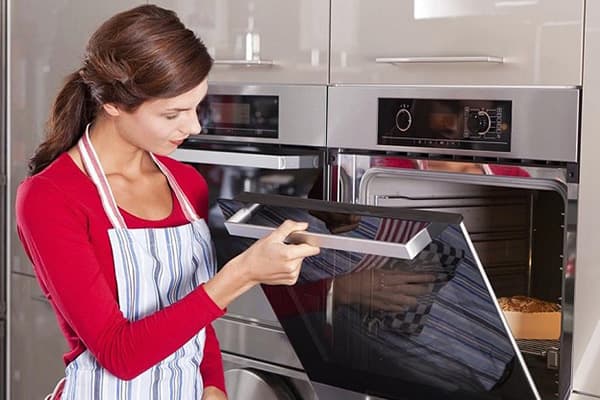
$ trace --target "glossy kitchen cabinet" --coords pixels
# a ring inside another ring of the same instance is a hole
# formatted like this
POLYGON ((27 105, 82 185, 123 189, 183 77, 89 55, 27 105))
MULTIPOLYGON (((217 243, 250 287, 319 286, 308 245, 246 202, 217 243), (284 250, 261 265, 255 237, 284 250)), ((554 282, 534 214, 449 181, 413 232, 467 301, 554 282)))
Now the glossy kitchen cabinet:
POLYGON ((58 380, 64 376, 64 366, 62 356, 67 349, 67 344, 58 327, 55 315, 50 305, 40 290, 36 279, 25 275, 17 274, 12 274, 11 281, 12 292, 11 311, 11 332, 10 345, 12 356, 12 360, 10 372, 11 388, 11 399, 41 399, 50 392, 58 380))
MULTIPOLYGON (((92 32, 108 17, 118 12, 147 2, 130 0, 123 1, 61 0, 46 2, 34 0, 12 0, 10 6, 10 30, 8 34, 11 45, 9 50, 8 61, 10 67, 9 86, 10 94, 8 108, 9 121, 8 125, 9 185, 12 194, 10 208, 14 210, 14 196, 17 186, 27 174, 27 164, 35 149, 44 137, 45 125, 52 102, 67 75, 80 67, 87 41, 92 32)), ((13 221, 8 221, 12 230, 10 270, 29 274, 33 274, 29 262, 22 252, 13 221)), ((10 213, 12 219, 15 213, 10 213)))
POLYGON ((297 0, 289 1, 267 0, 158 0, 156 4, 175 10, 186 25, 202 38, 215 61, 209 80, 221 82, 319 84, 327 84, 328 76, 329 22, 329 1, 317 0, 297 0))
POLYGON ((1 384, 1 391, 6 393, 6 398, 13 400, 41 399, 53 388, 57 378, 64 373, 62 355, 66 347, 65 341, 58 328, 54 314, 49 305, 42 298, 29 261, 22 249, 16 233, 14 207, 16 188, 27 175, 27 164, 35 149, 44 137, 44 128, 52 102, 67 75, 80 67, 84 55, 85 45, 92 32, 108 17, 120 11, 142 4, 147 1, 121 0, 117 1, 67 0, 44 1, 34 0, 9 0, 7 4, 8 14, 7 40, 10 45, 7 52, 8 75, 7 80, 8 91, 6 136, 8 208, 7 216, 8 252, 7 277, 10 297, 8 341, 10 348, 7 365, 9 372, 7 385, 1 384))
POLYGON ((582 77, 583 26, 584 1, 544 0, 522 1, 472 0, 331 0, 331 82, 337 84, 351 83, 404 84, 511 85, 580 85, 582 77))

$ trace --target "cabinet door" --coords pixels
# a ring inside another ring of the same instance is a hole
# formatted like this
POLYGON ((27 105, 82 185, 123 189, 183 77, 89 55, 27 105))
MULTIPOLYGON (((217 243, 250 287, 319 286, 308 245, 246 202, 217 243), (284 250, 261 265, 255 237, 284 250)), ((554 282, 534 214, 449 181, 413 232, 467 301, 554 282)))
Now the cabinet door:
POLYGON ((64 376, 64 367, 62 356, 67 350, 67 344, 58 327, 54 312, 40 290, 36 279, 28 276, 12 273, 11 278, 11 330, 9 340, 11 351, 10 377, 11 381, 11 399, 41 399, 52 390, 59 379, 64 376))
POLYGON ((472 0, 331 0, 331 83, 451 84, 504 85, 580 85, 582 72, 583 0, 545 0, 523 1, 472 0))
POLYGON ((233 82, 292 83, 314 84, 327 82, 328 73, 329 21, 329 1, 320 0, 158 0, 156 4, 175 10, 186 25, 201 37, 215 60, 215 64, 210 76, 210 81, 233 82))
MULTIPOLYGON (((52 102, 67 75, 80 67, 87 41, 92 32, 106 19, 118 12, 147 2, 139 0, 112 0, 108 1, 72 0, 41 1, 37 0, 11 0, 9 10, 10 25, 8 34, 11 45, 8 57, 10 68, 10 75, 7 80, 11 95, 8 101, 8 114, 10 118, 7 130, 10 159, 8 166, 10 198, 9 210, 14 210, 14 198, 17 187, 26 176, 28 163, 34 151, 45 135, 45 125, 52 102)), ((24 254, 15 231, 14 212, 9 212, 8 224, 11 229, 10 270, 33 274, 30 264, 24 254)))

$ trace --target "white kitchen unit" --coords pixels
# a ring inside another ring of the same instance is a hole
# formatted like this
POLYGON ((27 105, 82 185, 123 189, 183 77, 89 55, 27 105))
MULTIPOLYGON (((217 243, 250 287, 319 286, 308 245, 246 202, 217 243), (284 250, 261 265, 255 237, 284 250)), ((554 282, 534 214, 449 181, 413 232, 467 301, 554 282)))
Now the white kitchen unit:
POLYGON ((574 340, 573 361, 573 369, 574 373, 573 388, 576 392, 589 394, 600 398, 600 381, 599 377, 600 349, 600 294, 598 288, 600 280, 600 269, 598 263, 598 228, 600 224, 600 214, 597 209, 600 202, 600 188, 598 184, 600 165, 600 138, 598 134, 600 123, 598 116, 600 105, 600 3, 596 1, 586 1, 585 56, 584 63, 580 157, 581 161, 577 250, 573 336, 574 340))
POLYGON ((329 61, 329 1, 315 0, 158 0, 156 4, 176 11, 184 23, 203 39, 216 62, 210 76, 211 81, 220 82, 317 84, 327 84, 329 61))
POLYGON ((582 76, 583 0, 443 0, 331 0, 331 84, 364 83, 413 85, 581 85, 582 76))
POLYGON ((67 75, 79 67, 83 58, 86 42, 93 31, 108 17, 118 12, 147 2, 132 0, 111 0, 107 1, 75 0, 41 1, 37 0, 9 0, 8 5, 8 74, 7 143, 8 207, 7 234, 9 302, 8 329, 9 333, 8 380, 6 390, 6 399, 17 400, 41 399, 52 390, 57 378, 65 375, 62 355, 66 342, 59 330, 54 314, 47 303, 43 303, 30 263, 23 251, 15 230, 14 203, 17 185, 26 177, 29 158, 44 136, 44 127, 52 101, 67 75))

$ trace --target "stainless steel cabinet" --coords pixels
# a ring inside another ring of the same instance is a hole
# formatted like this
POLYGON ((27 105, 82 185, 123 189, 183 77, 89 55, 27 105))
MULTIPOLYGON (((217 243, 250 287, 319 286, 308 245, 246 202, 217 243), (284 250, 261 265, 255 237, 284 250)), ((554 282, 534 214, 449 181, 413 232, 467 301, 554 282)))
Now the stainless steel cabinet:
POLYGON ((61 355, 66 352, 67 346, 65 340, 58 327, 54 312, 40 290, 36 279, 25 275, 12 273, 11 278, 11 334, 10 343, 12 358, 10 373, 11 387, 11 394, 10 399, 42 399, 53 388, 56 383, 64 374, 64 366, 61 355))
POLYGON ((296 0, 292 1, 268 0, 158 0, 156 4, 175 10, 185 24, 203 39, 215 60, 215 65, 210 76, 211 81, 228 82, 293 83, 311 84, 326 83, 328 79, 329 19, 329 1, 317 0, 296 0))
POLYGON ((582 78, 583 0, 566 1, 561 0, 511 1, 483 0, 368 0, 331 0, 331 83, 435 84, 580 85, 582 78))

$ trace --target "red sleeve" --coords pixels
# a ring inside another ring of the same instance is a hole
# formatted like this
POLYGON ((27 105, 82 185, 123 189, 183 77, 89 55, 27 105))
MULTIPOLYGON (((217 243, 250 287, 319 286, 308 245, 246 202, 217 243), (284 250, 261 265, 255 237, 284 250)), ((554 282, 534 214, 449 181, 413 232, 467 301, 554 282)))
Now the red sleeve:
POLYGON ((218 340, 211 324, 206 327, 206 340, 204 350, 203 359, 199 369, 203 380, 204 387, 213 386, 225 392, 225 383, 222 359, 218 340))
POLYGON ((42 288, 58 313, 60 313, 103 367, 121 379, 128 380, 134 378, 178 349, 202 328, 206 327, 224 312, 212 301, 201 286, 179 301, 164 309, 138 321, 131 322, 124 318, 101 270, 88 236, 87 228, 88 220, 82 209, 71 204, 58 187, 44 177, 35 177, 27 180, 19 188, 16 201, 16 213, 18 234, 34 266, 42 288))

